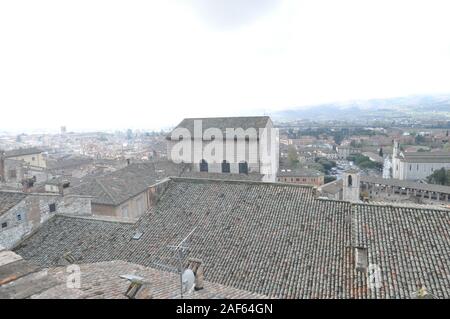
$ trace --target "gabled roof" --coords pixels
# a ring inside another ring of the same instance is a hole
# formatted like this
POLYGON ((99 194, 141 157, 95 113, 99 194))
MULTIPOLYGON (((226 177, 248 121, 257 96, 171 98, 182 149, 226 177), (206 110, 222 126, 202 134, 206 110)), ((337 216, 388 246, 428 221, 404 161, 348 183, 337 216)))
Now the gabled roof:
MULTIPOLYGON (((126 293, 130 285, 130 281, 122 276, 127 275, 133 275, 141 278, 148 291, 141 294, 142 298, 163 299, 180 299, 180 288, 179 275, 122 261, 115 261, 81 264, 80 269, 82 277, 80 290, 67 287, 67 267, 54 267, 47 269, 42 269, 22 259, 22 257, 10 251, 2 251, 0 255, 0 299, 23 299, 27 298, 38 299, 127 299, 126 293)), ((232 298, 247 299, 266 298, 268 297, 206 281, 204 281, 204 289, 183 295, 183 299, 208 299, 215 298, 228 299, 232 298)))
POLYGON ((438 151, 440 152, 402 152, 401 155, 404 161, 411 163, 450 163, 450 152, 438 151))
POLYGON ((5 152, 5 158, 15 157, 19 156, 32 155, 37 154, 41 154, 43 151, 37 148, 33 147, 34 148, 21 148, 8 151, 5 152))
POLYGON ((176 266, 176 261, 167 246, 177 244, 195 228, 187 243, 190 257, 202 259, 205 270, 205 280, 271 297, 290 298, 411 298, 423 284, 432 295, 450 299, 450 211, 427 208, 416 208, 386 205, 357 204, 341 201, 315 199, 313 187, 261 182, 172 178, 153 210, 143 216, 134 224, 123 224, 60 216, 52 218, 15 250, 24 257, 45 267, 66 262, 61 256, 71 250, 78 263, 122 260, 148 267, 157 267, 161 264, 176 266), (370 285, 367 273, 355 270, 355 247, 367 249, 368 265, 378 266, 381 271, 381 286, 375 288, 370 285), (142 233, 139 239, 131 239, 136 232, 142 233))
POLYGON ((47 168, 51 170, 57 170, 66 169, 77 168, 86 165, 91 164, 95 161, 91 158, 82 156, 70 156, 68 157, 62 158, 55 161, 49 161, 47 164, 47 168))
POLYGON ((208 179, 231 180, 239 180, 258 181, 262 181, 264 175, 257 173, 240 174, 230 173, 216 173, 206 172, 188 171, 184 171, 181 175, 181 177, 193 178, 198 179, 208 179))
POLYGON ((114 172, 90 178, 88 176, 87 181, 67 190, 71 194, 94 196, 92 203, 97 204, 112 205, 116 206, 146 191, 148 187, 154 184, 168 176, 173 175, 179 175, 182 168, 182 166, 165 161, 155 162, 135 163, 114 172))
POLYGON ((296 169, 287 171, 287 170, 284 171, 280 170, 277 175, 277 176, 282 177, 318 177, 326 175, 322 172, 314 169, 309 169, 303 168, 301 169, 296 169))
POLYGON ((319 188, 321 192, 335 195, 336 194, 342 191, 343 187, 343 180, 341 179, 339 179, 323 185, 319 188))
POLYGON ((360 178, 361 182, 373 183, 376 184, 394 186, 413 189, 428 191, 433 192, 439 192, 446 193, 450 194, 450 186, 439 185, 433 184, 428 184, 410 181, 404 180, 395 179, 389 178, 391 179, 385 179, 380 177, 370 176, 363 176, 363 174, 360 178))
MULTIPOLYGON (((270 120, 270 116, 254 116, 252 117, 224 117, 202 118, 187 118, 177 125, 174 130, 176 129, 183 128, 187 129, 190 133, 193 138, 194 134, 194 121, 198 120, 202 120, 202 136, 206 129, 213 128, 217 128, 221 130, 225 138, 226 128, 234 128, 232 129, 240 128, 246 130, 250 128, 254 128, 259 136, 259 128, 265 128, 270 120)), ((166 137, 171 140, 171 133, 166 137)))
POLYGON ((26 196, 26 194, 18 192, 8 191, 0 191, 0 215, 1 215, 9 210, 21 202, 26 196))
POLYGON ((366 289, 367 280, 358 282, 355 290, 361 294, 357 297, 368 298, 409 298, 423 286, 431 293, 438 298, 450 298, 450 211, 430 209, 424 209, 385 205, 354 204, 352 217, 353 231, 352 243, 354 247, 368 247, 368 263, 379 267, 382 284, 378 289, 366 289))
POLYGON ((351 290, 345 285, 338 289, 321 283, 334 282, 348 275, 351 265, 342 265, 342 260, 350 259, 350 230, 344 221, 351 204, 343 202, 314 201, 313 187, 304 187, 258 182, 225 181, 181 178, 176 178, 171 181, 154 211, 144 215, 135 225, 123 226, 117 233, 111 223, 103 225, 101 221, 93 221, 57 216, 44 225, 16 250, 26 258, 43 265, 50 265, 61 262, 64 251, 72 251, 75 257, 85 262, 108 260, 124 260, 149 267, 155 267, 159 264, 175 265, 172 254, 166 245, 176 244, 195 227, 198 227, 189 240, 190 256, 202 259, 205 267, 205 280, 236 288, 274 297, 297 298, 306 297, 314 298, 351 297, 351 290), (136 231, 144 233, 139 240, 130 239, 136 231))

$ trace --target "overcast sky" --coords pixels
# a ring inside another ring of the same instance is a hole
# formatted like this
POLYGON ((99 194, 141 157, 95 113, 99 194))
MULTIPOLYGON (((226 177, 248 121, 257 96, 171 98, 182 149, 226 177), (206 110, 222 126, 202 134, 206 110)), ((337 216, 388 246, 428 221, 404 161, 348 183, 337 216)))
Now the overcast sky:
POLYGON ((450 0, 328 0, 168 0, 120 1, 110 0, 44 1, 0 0, 0 130, 45 128, 54 129, 66 124, 69 130, 125 128, 157 128, 178 123, 183 117, 206 116, 222 116, 261 113, 318 103, 354 99, 401 96, 413 94, 450 92, 450 0))

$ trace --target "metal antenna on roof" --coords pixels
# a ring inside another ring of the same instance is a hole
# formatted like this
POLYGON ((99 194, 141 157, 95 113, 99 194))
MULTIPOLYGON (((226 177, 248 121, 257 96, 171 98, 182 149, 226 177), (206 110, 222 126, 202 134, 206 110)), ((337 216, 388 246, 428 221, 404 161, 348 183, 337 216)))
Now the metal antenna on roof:
POLYGON ((195 227, 185 238, 176 245, 169 245, 168 248, 174 252, 176 256, 178 264, 177 268, 166 265, 155 263, 157 265, 170 271, 174 271, 178 273, 180 277, 180 294, 182 300, 184 291, 188 293, 191 292, 194 287, 195 276, 192 270, 184 268, 184 261, 188 253, 189 248, 186 243, 190 236, 193 234, 197 227, 195 227))

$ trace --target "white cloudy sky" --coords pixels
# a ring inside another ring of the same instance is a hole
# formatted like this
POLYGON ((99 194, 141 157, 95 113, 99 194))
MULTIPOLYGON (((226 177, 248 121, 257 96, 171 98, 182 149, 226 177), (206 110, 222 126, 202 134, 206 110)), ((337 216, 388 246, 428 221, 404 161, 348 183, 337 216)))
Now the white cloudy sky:
POLYGON ((162 0, 126 1, 106 0, 48 1, 0 0, 0 130, 45 128, 54 129, 66 124, 69 129, 154 128, 175 124, 185 116, 214 116, 262 113, 299 106, 339 100, 450 92, 450 0, 285 0, 162 0))

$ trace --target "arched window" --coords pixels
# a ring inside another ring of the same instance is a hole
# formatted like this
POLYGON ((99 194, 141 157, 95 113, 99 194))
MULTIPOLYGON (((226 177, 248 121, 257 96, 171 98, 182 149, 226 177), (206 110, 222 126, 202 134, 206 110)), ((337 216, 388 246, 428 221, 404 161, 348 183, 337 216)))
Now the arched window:
POLYGON ((230 163, 228 163, 225 159, 222 163, 222 173, 230 173, 230 163))
POLYGON ((208 164, 203 158, 200 163, 200 172, 208 172, 208 164))
POLYGON ((348 186, 352 186, 352 177, 350 174, 348 177, 348 186))
POLYGON ((248 163, 246 162, 243 162, 239 163, 239 174, 248 174, 248 163))

